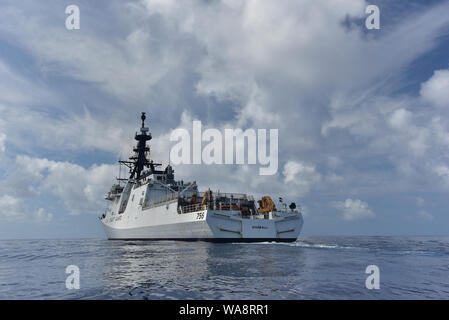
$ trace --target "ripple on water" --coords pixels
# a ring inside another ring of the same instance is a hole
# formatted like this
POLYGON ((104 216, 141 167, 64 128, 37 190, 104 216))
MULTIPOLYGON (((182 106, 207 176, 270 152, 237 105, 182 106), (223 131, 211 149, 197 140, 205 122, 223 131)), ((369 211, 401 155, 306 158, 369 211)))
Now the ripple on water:
POLYGON ((449 290, 449 238, 377 237, 301 237, 298 241, 291 243, 266 242, 247 244, 218 244, 205 242, 135 241, 77 240, 28 240, 0 241, 0 298, 25 299, 303 299, 409 299, 413 298, 432 299, 447 299, 449 290), (365 289, 365 267, 371 264, 378 265, 381 271, 381 290, 375 292, 365 289), (65 287, 66 274, 65 269, 70 263, 79 266, 81 273, 81 290, 68 291, 65 287))

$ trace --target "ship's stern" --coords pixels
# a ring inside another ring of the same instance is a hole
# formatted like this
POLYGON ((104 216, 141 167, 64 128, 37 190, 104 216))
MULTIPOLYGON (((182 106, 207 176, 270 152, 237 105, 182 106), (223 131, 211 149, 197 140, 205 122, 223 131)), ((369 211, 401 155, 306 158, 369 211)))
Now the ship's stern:
POLYGON ((244 217, 237 212, 229 211, 223 211, 207 210, 206 220, 211 230, 213 237, 218 241, 223 241, 227 240, 231 241, 254 242, 270 241, 285 242, 292 242, 296 241, 302 229, 303 223, 303 218, 301 213, 290 213, 292 214, 274 212, 256 216, 244 217))

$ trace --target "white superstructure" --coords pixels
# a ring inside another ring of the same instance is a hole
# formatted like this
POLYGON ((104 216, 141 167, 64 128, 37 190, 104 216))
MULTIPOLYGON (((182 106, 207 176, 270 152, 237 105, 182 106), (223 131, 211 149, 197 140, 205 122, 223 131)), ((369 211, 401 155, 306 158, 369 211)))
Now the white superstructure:
POLYGON ((106 197, 110 204, 106 211, 100 218, 108 239, 183 240, 235 241, 295 241, 300 233, 303 223, 302 215, 293 202, 289 210, 285 204, 283 210, 277 210, 271 198, 267 196, 256 202, 252 196, 244 194, 214 192, 210 190, 199 192, 196 182, 188 183, 174 180, 174 172, 170 164, 163 170, 155 170, 158 165, 148 160, 149 150, 145 142, 151 140, 151 135, 144 125, 145 117, 143 112, 142 117, 142 127, 135 138, 138 142, 137 146, 134 150, 135 154, 129 161, 119 161, 129 167, 131 175, 128 179, 118 179, 125 182, 123 187, 120 183, 112 186, 111 190, 106 197))

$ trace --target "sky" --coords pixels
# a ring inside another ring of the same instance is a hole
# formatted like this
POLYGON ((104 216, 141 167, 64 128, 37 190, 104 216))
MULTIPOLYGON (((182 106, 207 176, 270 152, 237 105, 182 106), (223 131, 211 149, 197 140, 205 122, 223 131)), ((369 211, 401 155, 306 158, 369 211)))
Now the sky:
POLYGON ((286 1, 256 0, 178 1, 170 0, 22 1, 2 0, 0 7, 0 239, 25 238, 105 238, 98 216, 107 208, 104 196, 118 174, 117 160, 130 155, 134 134, 140 123, 140 112, 147 112, 147 123, 153 135, 152 159, 167 165, 171 148, 170 133, 177 128, 191 129, 193 120, 200 120, 204 128, 279 129, 278 171, 274 175, 260 176, 258 165, 174 165, 176 179, 196 182, 203 189, 279 197, 300 204, 304 212, 303 235, 449 235, 449 1, 430 1, 294 0, 286 1), (380 10, 380 30, 365 28, 366 6, 376 4, 380 10), (80 8, 80 30, 67 30, 65 8, 73 4, 80 8))

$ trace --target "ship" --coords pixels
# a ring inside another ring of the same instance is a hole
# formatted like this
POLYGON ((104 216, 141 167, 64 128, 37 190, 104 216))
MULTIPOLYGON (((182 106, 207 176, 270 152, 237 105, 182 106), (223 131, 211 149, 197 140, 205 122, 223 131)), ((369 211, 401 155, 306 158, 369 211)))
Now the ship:
POLYGON ((208 189, 200 191, 196 182, 175 181, 174 170, 170 163, 162 170, 163 166, 150 160, 150 148, 147 144, 153 137, 145 125, 146 113, 142 111, 141 118, 142 124, 135 136, 137 143, 133 149, 133 154, 126 160, 119 160, 120 169, 123 165, 129 170, 126 178, 117 177, 117 182, 113 184, 105 199, 110 202, 105 211, 99 218, 109 240, 194 240, 220 242, 292 242, 297 240, 303 225, 303 217, 300 206, 293 202, 288 206, 280 197, 278 201, 279 210, 270 196, 264 196, 256 201, 252 195, 237 193, 227 193, 208 189))

